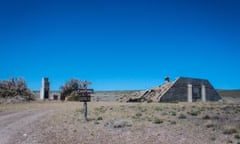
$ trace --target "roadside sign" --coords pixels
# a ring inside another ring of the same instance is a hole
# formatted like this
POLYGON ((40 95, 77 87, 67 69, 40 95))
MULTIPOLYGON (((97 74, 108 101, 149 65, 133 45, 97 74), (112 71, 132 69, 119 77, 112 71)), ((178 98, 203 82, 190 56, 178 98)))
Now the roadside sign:
POLYGON ((94 92, 94 90, 92 89, 78 89, 78 93, 81 94, 85 93, 89 94, 93 94, 94 92))
POLYGON ((80 102, 84 102, 83 105, 83 116, 85 120, 86 122, 87 120, 87 102, 90 102, 91 100, 91 94, 95 93, 94 92, 94 90, 92 89, 87 89, 87 85, 91 84, 91 82, 83 81, 85 82, 80 82, 83 84, 82 88, 77 90, 77 92, 79 95, 79 100, 80 102))
POLYGON ((91 96, 89 95, 85 96, 79 96, 79 101, 82 102, 90 102, 91 100, 91 96))

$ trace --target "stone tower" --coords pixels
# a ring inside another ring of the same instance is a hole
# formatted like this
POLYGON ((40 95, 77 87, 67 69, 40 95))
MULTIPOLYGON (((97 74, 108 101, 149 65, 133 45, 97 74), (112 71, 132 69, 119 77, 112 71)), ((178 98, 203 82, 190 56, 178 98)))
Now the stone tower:
POLYGON ((42 83, 40 93, 40 99, 42 100, 49 99, 50 89, 50 84, 48 80, 48 78, 42 78, 42 83))

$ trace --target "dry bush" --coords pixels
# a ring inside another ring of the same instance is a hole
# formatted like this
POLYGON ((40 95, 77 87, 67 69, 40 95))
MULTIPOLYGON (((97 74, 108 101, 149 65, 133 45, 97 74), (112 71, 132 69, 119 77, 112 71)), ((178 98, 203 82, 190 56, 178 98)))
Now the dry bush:
POLYGON ((234 137, 234 138, 239 139, 240 139, 240 134, 236 134, 234 137))
POLYGON ((232 134, 237 133, 237 132, 236 128, 235 128, 231 126, 225 126, 224 129, 223 134, 230 134, 228 135, 232 134))
POLYGON ((155 124, 160 124, 164 122, 164 120, 163 119, 155 118, 153 122, 155 124))
POLYGON ((186 119, 187 118, 186 115, 185 116, 182 112, 178 117, 180 119, 186 119))
POLYGON ((25 78, 16 78, 12 77, 8 80, 4 80, 0 81, 0 98, 7 98, 19 96, 25 99, 26 100, 32 100, 34 99, 34 95, 31 91, 27 86, 27 84, 24 79, 25 78))
POLYGON ((205 125, 207 128, 210 128, 215 126, 215 123, 212 121, 210 120, 209 119, 205 125))
POLYGON ((118 128, 131 127, 132 126, 131 122, 127 121, 129 120, 121 119, 118 119, 114 120, 107 124, 111 127, 114 128, 118 128))
POLYGON ((201 118, 205 120, 211 119, 210 118, 210 116, 208 115, 206 115, 201 118))

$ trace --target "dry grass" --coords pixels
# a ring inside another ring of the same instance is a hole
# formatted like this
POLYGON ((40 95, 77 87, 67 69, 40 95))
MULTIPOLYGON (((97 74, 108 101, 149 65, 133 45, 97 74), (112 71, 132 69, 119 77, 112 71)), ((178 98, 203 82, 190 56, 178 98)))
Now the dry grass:
POLYGON ((59 108, 60 110, 53 115, 46 118, 39 122, 43 123, 39 126, 39 130, 35 134, 42 138, 37 142, 42 143, 77 143, 81 141, 81 143, 162 143, 179 143, 178 139, 184 139, 183 143, 213 143, 226 143, 230 140, 234 143, 239 142, 239 135, 236 133, 240 131, 240 114, 239 116, 240 108, 239 104, 219 103, 179 103, 175 104, 163 103, 129 103, 107 102, 92 102, 88 103, 88 122, 85 122, 82 117, 82 103, 76 102, 68 102, 64 103, 58 102, 55 103, 50 102, 36 103, 11 105, 0 105, 0 111, 19 110, 38 108, 59 108), (230 126, 221 127, 227 124, 233 124, 230 126), (183 138, 188 136, 188 140, 183 138))

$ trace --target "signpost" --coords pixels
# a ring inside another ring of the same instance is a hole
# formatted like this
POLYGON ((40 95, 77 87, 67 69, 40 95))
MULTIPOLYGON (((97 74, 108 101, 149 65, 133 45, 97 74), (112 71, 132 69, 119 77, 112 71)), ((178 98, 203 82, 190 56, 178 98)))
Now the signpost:
POLYGON ((83 105, 83 116, 85 121, 87 121, 87 102, 90 102, 91 100, 91 95, 92 93, 93 95, 94 91, 93 89, 87 89, 87 85, 91 84, 91 82, 84 81, 83 83, 82 81, 83 86, 81 87, 84 87, 77 90, 79 91, 77 91, 79 95, 79 100, 80 102, 84 102, 83 105))

